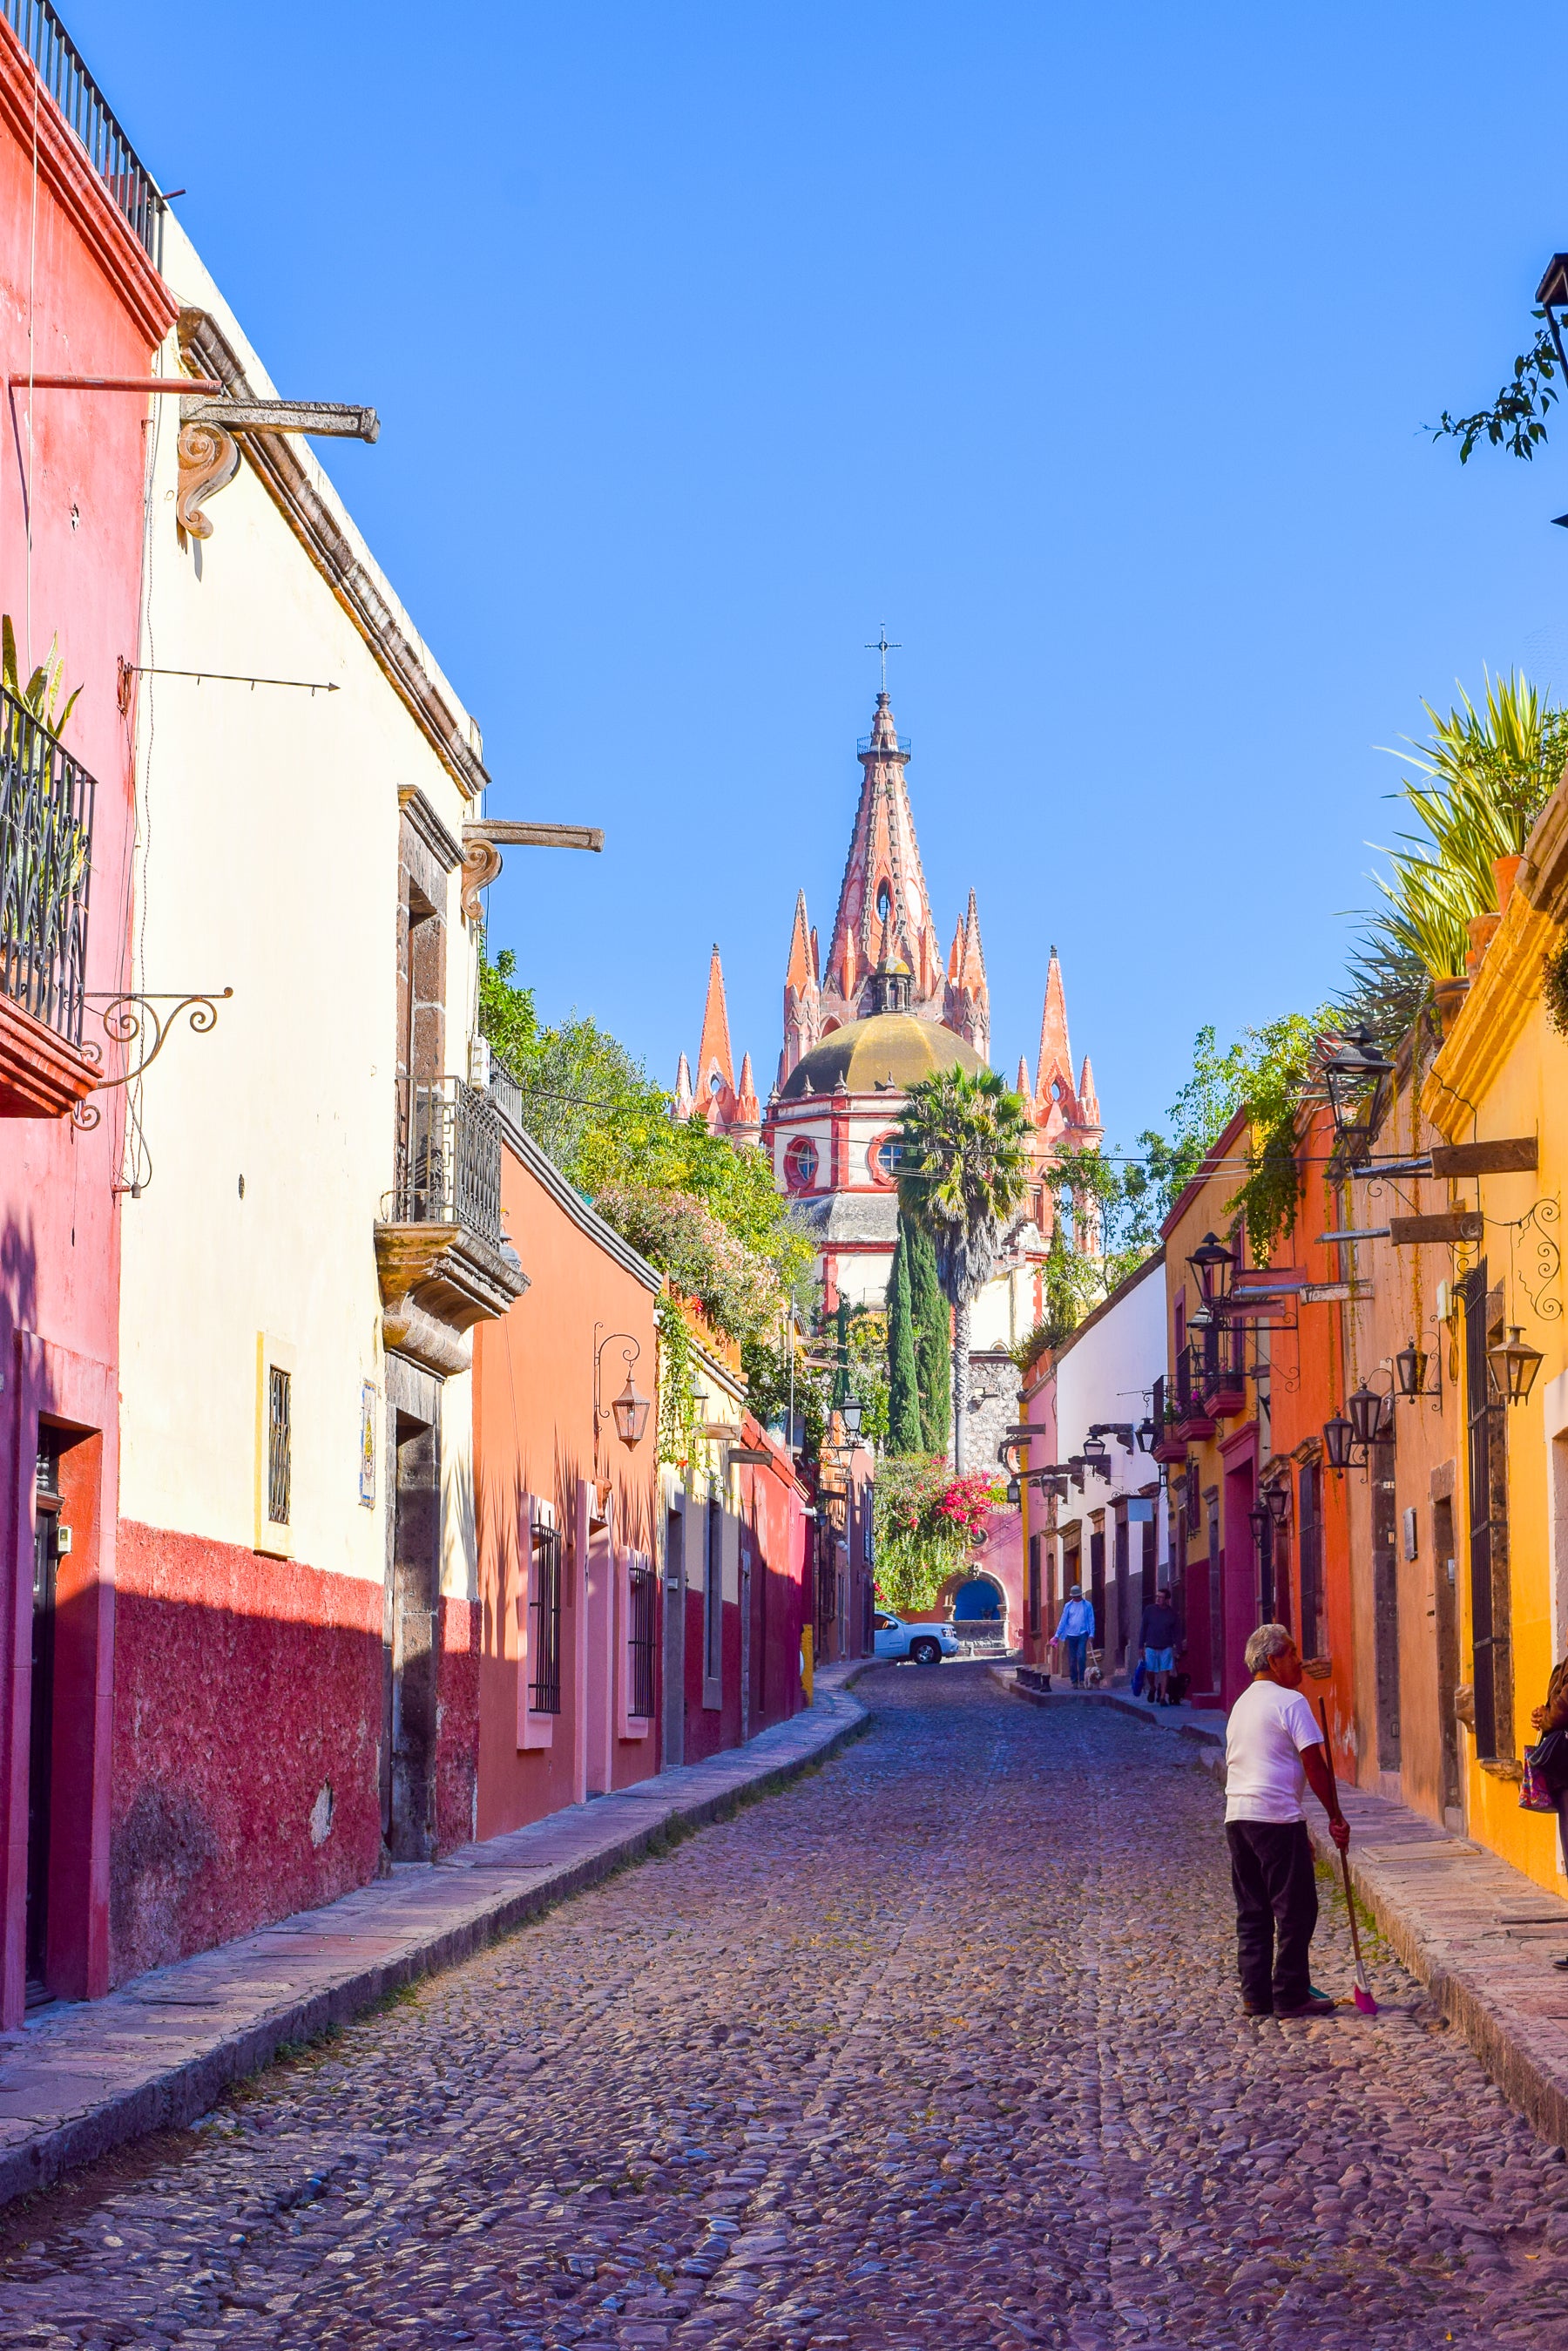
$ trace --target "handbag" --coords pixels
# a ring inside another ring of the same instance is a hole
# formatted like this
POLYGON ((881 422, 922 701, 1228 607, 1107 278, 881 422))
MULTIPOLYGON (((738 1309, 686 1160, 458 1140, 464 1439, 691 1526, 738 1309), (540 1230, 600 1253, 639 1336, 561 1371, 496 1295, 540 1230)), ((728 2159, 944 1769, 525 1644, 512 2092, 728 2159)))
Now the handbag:
POLYGON ((1547 1732, 1538 1742, 1523 1750, 1520 1808, 1541 1813, 1556 1813, 1559 1795, 1568 1789, 1568 1738, 1561 1729, 1547 1732))

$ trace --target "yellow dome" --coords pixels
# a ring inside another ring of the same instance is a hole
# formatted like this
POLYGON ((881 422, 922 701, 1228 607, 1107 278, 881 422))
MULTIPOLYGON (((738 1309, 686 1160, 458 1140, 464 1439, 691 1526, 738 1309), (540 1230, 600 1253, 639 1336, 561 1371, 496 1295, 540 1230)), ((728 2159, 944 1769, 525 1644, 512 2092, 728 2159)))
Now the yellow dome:
POLYGON ((915 1082, 940 1071, 960 1068, 972 1075, 986 1066, 978 1051, 950 1029, 907 1013, 883 1012, 845 1025, 829 1034, 801 1060, 781 1088, 781 1100, 799 1100, 810 1089, 814 1094, 833 1093, 841 1081, 851 1093, 868 1093, 879 1089, 907 1092, 915 1082))

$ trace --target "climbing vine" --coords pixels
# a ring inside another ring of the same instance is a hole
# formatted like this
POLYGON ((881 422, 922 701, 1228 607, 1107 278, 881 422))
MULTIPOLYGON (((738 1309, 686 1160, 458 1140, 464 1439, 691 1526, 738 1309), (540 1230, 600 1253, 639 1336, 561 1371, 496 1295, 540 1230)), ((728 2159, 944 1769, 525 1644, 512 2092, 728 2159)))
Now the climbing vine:
POLYGON ((697 1413, 691 1335, 678 1301, 666 1294, 656 1310, 659 1338, 659 1461, 685 1468, 691 1457, 696 1437, 697 1413))
POLYGON ((1542 998, 1549 1019, 1559 1034, 1568 1037, 1568 940, 1545 957, 1542 972, 1542 998))

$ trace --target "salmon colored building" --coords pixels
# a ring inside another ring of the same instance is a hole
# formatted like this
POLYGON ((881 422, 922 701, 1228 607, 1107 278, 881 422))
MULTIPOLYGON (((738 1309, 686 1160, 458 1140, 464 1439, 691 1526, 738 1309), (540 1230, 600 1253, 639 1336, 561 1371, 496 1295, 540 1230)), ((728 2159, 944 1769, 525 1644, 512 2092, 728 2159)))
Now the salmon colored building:
POLYGON ((15 2028, 29 1998, 99 1994, 109 1982, 109 1790, 118 1475, 119 1292, 123 1095, 109 1085, 123 1066, 100 1014, 128 986, 132 738, 118 696, 121 663, 136 664, 142 569, 144 436, 154 402, 146 392, 88 390, 83 376, 147 380, 176 308, 157 268, 162 202, 49 10, 26 19, 45 78, 9 20, 0 16, 0 365, 10 386, 0 494, 0 601, 14 624, 23 679, 57 645, 64 692, 81 691, 59 737, 5 697, 0 739, 0 2028, 15 2028), (56 78, 75 116, 99 134, 101 174, 50 92, 56 78))
POLYGON ((477 1332, 473 1368, 476 1588, 470 1598, 442 1596, 439 1669, 438 1829, 442 1846, 513 1829, 561 1807, 628 1784, 660 1768, 660 1680, 655 1310, 663 1278, 600 1218, 519 1126, 506 1120, 502 1166, 502 1208, 529 1284, 506 1314, 477 1332), (628 1418, 635 1444, 619 1435, 613 1405, 630 1386, 642 1401, 642 1419, 628 1418))

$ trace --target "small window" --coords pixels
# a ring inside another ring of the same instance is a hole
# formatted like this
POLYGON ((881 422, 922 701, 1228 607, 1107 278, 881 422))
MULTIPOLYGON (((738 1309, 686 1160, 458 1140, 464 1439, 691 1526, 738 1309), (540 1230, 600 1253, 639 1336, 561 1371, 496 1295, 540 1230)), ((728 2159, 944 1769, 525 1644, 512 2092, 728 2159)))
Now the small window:
POLYGON ((784 1156, 785 1180, 792 1190, 807 1190, 813 1186, 818 1165, 818 1155, 815 1144, 806 1137, 796 1137, 788 1144, 784 1156))
POLYGON ((629 1604, 628 1635, 630 1665, 628 1714, 639 1720, 651 1719, 654 1713, 655 1669, 655 1581, 650 1562, 638 1557, 631 1565, 628 1591, 629 1604))
POLYGON ((886 920, 890 912, 892 904, 890 889, 888 881, 884 878, 878 886, 876 901, 877 913, 879 919, 886 920))
POLYGON ((559 1531, 553 1526, 535 1523, 533 1529, 530 1608, 530 1708, 536 1713, 557 1715, 561 1710, 561 1610, 562 1586, 559 1531))
POLYGON ((868 1156, 871 1171, 875 1178, 882 1184, 890 1186, 896 1182, 899 1157, 898 1139, 896 1135, 888 1134, 879 1138, 871 1145, 868 1156))
POLYGON ((291 1373, 275 1363, 268 1366, 267 1437, 267 1517, 272 1525, 287 1526, 291 1513, 291 1373))

